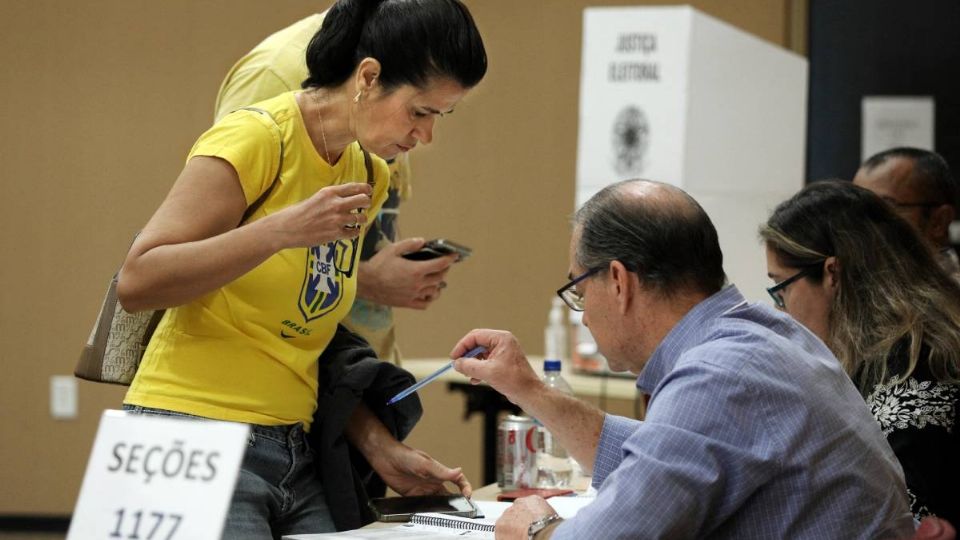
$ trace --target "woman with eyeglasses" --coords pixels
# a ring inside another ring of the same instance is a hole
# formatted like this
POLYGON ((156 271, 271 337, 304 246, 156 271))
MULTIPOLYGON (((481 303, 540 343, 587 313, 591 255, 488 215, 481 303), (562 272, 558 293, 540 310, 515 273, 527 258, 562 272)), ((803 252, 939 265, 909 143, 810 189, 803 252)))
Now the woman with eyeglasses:
POLYGON ((960 400, 960 288, 937 263, 929 247, 890 205, 869 191, 844 181, 814 182, 777 207, 759 233, 766 246, 768 275, 776 284, 768 290, 777 306, 797 319, 829 346, 866 400, 903 467, 912 507, 916 517, 932 514, 960 523, 960 508, 956 494, 960 486, 960 426, 958 419, 960 400))
MULTIPOLYGON (((486 74, 487 60, 481 36, 467 8, 458 0, 337 0, 305 50, 304 61, 309 73, 301 90, 287 92, 226 115, 197 139, 173 188, 132 245, 119 276, 118 297, 126 310, 166 309, 123 403, 133 413, 198 417, 249 424, 252 431, 222 537, 232 539, 260 539, 335 530, 327 500, 342 496, 320 484, 315 457, 306 442, 318 403, 318 360, 354 302, 362 234, 387 197, 388 169, 384 160, 431 141, 435 119, 451 111, 486 74)), ((401 443, 364 404, 350 414, 343 435, 392 489, 407 495, 445 492, 444 481, 454 482, 468 496, 471 488, 464 475, 401 443)))

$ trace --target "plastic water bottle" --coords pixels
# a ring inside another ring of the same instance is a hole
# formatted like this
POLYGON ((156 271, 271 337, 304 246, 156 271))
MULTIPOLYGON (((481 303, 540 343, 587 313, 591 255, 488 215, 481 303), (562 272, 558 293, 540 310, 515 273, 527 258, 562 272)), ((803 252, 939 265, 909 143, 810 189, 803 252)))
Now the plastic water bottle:
MULTIPOLYGON (((538 452, 537 473, 537 487, 547 488, 552 487, 565 487, 571 484, 574 464, 565 448, 560 445, 546 428, 538 422, 540 445, 538 452)), ((561 361, 547 358, 544 362, 544 375, 543 380, 547 386, 568 395, 573 396, 573 391, 569 384, 561 375, 561 361)))
POLYGON ((566 307, 562 300, 558 297, 554 297, 548 317, 548 323, 545 329, 545 349, 544 358, 564 361, 569 358, 567 353, 569 344, 567 327, 564 315, 566 307))
POLYGON ((570 332, 569 342, 571 354, 572 371, 576 373, 597 374, 607 370, 606 358, 599 352, 598 347, 590 331, 582 322, 583 313, 570 310, 569 314, 570 332))

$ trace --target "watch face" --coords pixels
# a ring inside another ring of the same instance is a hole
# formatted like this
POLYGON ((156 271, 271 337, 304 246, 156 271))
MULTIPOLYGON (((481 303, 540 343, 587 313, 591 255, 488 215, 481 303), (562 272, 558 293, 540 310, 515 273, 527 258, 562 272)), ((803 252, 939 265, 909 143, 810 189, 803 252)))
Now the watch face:
POLYGON ((528 529, 528 540, 533 540, 534 536, 541 531, 554 522, 562 519, 559 515, 554 514, 539 519, 531 524, 528 529))

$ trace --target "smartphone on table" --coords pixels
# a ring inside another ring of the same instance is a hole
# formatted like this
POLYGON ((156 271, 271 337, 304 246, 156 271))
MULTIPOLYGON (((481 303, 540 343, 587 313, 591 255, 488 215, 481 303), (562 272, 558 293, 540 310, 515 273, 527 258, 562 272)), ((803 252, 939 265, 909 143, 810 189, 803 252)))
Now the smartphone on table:
POLYGON ((476 517, 479 513, 479 509, 470 499, 458 494, 438 495, 395 497, 374 498, 368 502, 378 521, 387 522, 404 522, 409 521, 412 515, 422 513, 438 513, 471 518, 476 517))
POLYGON ((402 255, 407 259, 421 261, 434 259, 443 256, 454 254, 458 255, 457 263, 468 257, 473 252, 470 248, 449 240, 440 238, 427 241, 420 250, 402 255))

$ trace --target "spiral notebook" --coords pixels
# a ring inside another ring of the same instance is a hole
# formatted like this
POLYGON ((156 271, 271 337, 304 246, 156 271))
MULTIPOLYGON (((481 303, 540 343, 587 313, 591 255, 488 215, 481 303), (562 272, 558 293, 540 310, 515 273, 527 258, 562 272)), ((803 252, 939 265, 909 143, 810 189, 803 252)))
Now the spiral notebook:
POLYGON ((452 540, 475 539, 494 540, 494 521, 487 519, 474 519, 435 513, 413 514, 409 522, 395 524, 393 527, 376 529, 359 529, 335 533, 292 535, 283 537, 284 540, 318 540, 351 538, 355 540, 384 540, 407 539, 452 540))
POLYGON ((494 531, 495 521, 484 519, 474 519, 438 513, 424 513, 413 515, 408 523, 403 525, 402 529, 454 534, 456 538, 494 538, 494 531))
MULTIPOLYGON (((504 511, 512 505, 508 502, 484 501, 474 501, 486 517, 482 519, 474 519, 440 514, 428 513, 414 514, 410 522, 390 524, 390 528, 366 528, 335 533, 284 536, 282 540, 317 540, 350 538, 354 540, 373 540, 426 539, 433 540, 494 539, 494 524, 504 511)), ((593 495, 582 497, 551 497, 550 502, 560 516, 569 519, 593 500, 593 495)))

